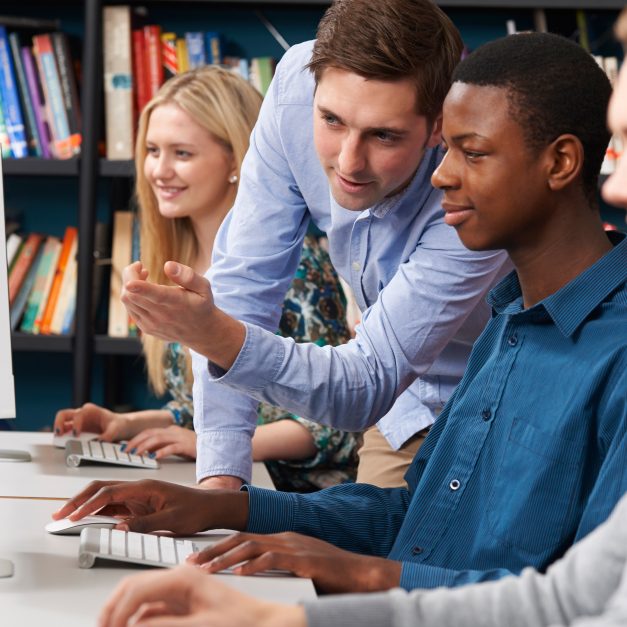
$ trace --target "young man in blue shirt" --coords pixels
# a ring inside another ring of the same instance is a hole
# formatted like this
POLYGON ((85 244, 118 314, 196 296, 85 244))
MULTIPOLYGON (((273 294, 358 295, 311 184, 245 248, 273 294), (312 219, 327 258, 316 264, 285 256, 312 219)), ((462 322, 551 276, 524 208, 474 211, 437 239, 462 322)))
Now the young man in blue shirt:
POLYGON ((595 199, 598 174, 609 137, 605 125, 605 113, 611 90, 608 80, 586 51, 562 37, 533 34, 504 39, 478 50, 457 69, 444 109, 445 158, 433 176, 433 183, 444 192, 445 219, 471 249, 505 247, 517 267, 488 296, 494 316, 473 348, 466 373, 406 475, 409 489, 381 489, 366 485, 343 485, 306 496, 256 489, 208 492, 156 482, 118 483, 96 482, 64 506, 55 516, 90 514, 104 506, 120 508, 131 517, 121 526, 139 532, 166 529, 185 534, 216 526, 246 530, 195 557, 211 572, 243 562, 235 571, 242 574, 278 567, 312 578, 321 591, 338 592, 449 586, 496 579, 530 565, 543 569, 604 520, 627 488, 627 247, 625 235, 604 233, 595 199), (537 67, 543 68, 543 80, 538 82, 537 67))
MULTIPOLYGON (((379 420, 378 429, 366 433, 357 480, 398 487, 420 439, 461 379, 471 346, 490 316, 483 298, 506 262, 502 251, 469 252, 443 221, 441 194, 430 185, 430 177, 438 163, 442 103, 462 49, 461 37, 447 16, 430 0, 343 0, 332 5, 320 24, 317 41, 293 46, 282 59, 263 105, 240 176, 237 198, 216 239, 208 282, 183 283, 189 290, 144 283, 142 293, 127 290, 123 299, 142 331, 193 348, 195 430, 197 434, 197 479, 210 487, 237 487, 251 476, 251 438, 256 419, 256 403, 246 390, 215 382, 208 372, 206 347, 219 336, 239 346, 229 352, 238 354, 248 327, 239 322, 216 327, 209 301, 236 320, 276 332, 282 299, 294 272, 310 219, 328 235, 332 263, 352 289, 363 316, 355 341, 331 350, 309 344, 306 360, 291 359, 282 378, 290 381, 277 405, 300 403, 306 417, 349 431, 361 431, 379 420), (384 453, 409 447, 393 477, 381 477, 382 469, 398 462, 384 453), (371 394, 372 381, 383 375, 387 377, 386 393, 371 394), (144 308, 146 294, 153 300, 144 308)), ((257 379, 258 388, 282 366, 282 351, 260 352, 250 337, 231 376, 246 372, 245 354, 263 360, 264 376, 257 379)), ((182 285, 180 276, 171 276, 173 283, 182 285)))

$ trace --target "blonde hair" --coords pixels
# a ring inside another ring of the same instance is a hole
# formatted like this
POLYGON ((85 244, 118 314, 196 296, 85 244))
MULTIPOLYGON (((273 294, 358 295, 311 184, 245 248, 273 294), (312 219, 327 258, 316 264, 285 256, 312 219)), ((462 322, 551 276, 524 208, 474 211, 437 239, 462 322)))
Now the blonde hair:
MULTIPOLYGON (((169 284, 163 269, 164 263, 169 260, 175 260, 187 265, 193 264, 199 252, 198 243, 189 218, 164 218, 159 212, 157 200, 144 173, 144 163, 147 154, 146 137, 151 114, 157 107, 167 104, 176 104, 230 151, 233 155, 237 169, 238 180, 242 161, 249 145, 249 137, 258 115, 261 103, 261 96, 254 88, 238 75, 219 67, 210 66, 200 68, 178 75, 167 81, 142 111, 139 121, 135 152, 136 184, 136 199, 139 207, 141 260, 144 266, 149 269, 151 281, 161 284, 169 284)), ((165 394, 164 363, 166 344, 163 340, 144 334, 142 340, 150 385, 158 395, 165 394)), ((191 385, 191 366, 189 355, 186 360, 184 377, 186 382, 191 385)))

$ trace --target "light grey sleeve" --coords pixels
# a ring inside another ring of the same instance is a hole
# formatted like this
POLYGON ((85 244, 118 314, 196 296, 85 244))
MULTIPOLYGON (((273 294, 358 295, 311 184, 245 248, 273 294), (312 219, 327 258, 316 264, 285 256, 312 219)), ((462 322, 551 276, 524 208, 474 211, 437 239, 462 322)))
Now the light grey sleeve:
POLYGON ((411 627, 458 627, 465 625, 476 627, 555 627, 571 625, 579 627, 612 627, 624 623, 627 615, 627 577, 624 573, 627 556, 627 497, 622 497, 609 520, 572 548, 543 575, 532 569, 525 569, 519 577, 508 577, 499 581, 452 589, 406 592, 399 589, 384 593, 328 597, 304 604, 309 627, 411 627))

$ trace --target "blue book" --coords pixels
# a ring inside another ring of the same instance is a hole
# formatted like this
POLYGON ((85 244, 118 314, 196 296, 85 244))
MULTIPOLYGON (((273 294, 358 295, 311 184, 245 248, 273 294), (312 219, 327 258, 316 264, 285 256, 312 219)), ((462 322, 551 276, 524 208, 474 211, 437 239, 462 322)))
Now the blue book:
POLYGON ((193 69, 207 64, 203 33, 199 32, 185 32, 185 39, 187 47, 189 64, 189 69, 193 69))
POLYGON ((28 149, 24 123, 20 107, 18 90, 16 83, 15 72, 6 30, 4 26, 0 26, 0 93, 2 98, 3 110, 7 132, 9 136, 13 157, 20 158, 28 156, 28 149))
POLYGON ((29 152, 32 156, 43 157, 33 104, 30 99, 28 84, 21 53, 21 42, 18 34, 14 32, 9 34, 9 38, 15 70, 24 120, 29 152))

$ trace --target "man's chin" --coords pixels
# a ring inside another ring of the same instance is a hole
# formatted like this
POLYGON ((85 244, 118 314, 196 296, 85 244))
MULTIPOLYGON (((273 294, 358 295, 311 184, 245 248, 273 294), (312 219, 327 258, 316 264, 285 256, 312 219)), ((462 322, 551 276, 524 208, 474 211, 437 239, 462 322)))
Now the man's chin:
POLYGON ((376 199, 361 197, 331 188, 331 192, 336 203, 346 210, 360 212, 377 204, 378 200, 376 199))

